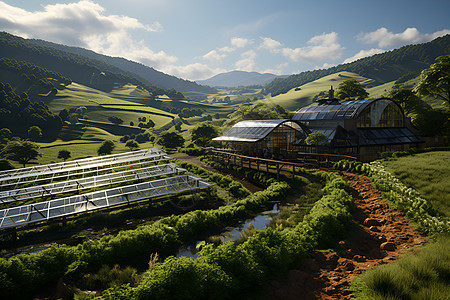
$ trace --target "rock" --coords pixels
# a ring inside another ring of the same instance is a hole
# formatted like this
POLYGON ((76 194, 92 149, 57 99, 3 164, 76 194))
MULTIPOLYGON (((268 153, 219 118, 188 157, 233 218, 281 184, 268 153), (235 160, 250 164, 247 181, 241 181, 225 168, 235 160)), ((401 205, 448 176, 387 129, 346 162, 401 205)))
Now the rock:
POLYGON ((380 229, 378 227, 374 226, 370 226, 370 228, 369 229, 374 232, 380 232, 380 229))
POLYGON ((360 255, 355 255, 353 258, 354 260, 358 262, 362 262, 366 261, 366 258, 360 255))
POLYGON ((395 249, 395 244, 391 242, 385 242, 380 245, 380 249, 387 251, 394 251, 395 249))
POLYGON ((327 260, 326 258, 328 269, 332 270, 336 268, 338 263, 339 257, 336 252, 335 254, 335 252, 328 255, 327 256, 327 260))
POLYGON ((343 270, 347 271, 351 271, 354 270, 355 266, 354 266, 353 262, 352 262, 348 260, 340 260, 340 265, 341 265, 343 270))
POLYGON ((373 218, 366 218, 364 221, 364 225, 368 227, 375 226, 379 226, 381 225, 379 221, 373 218))

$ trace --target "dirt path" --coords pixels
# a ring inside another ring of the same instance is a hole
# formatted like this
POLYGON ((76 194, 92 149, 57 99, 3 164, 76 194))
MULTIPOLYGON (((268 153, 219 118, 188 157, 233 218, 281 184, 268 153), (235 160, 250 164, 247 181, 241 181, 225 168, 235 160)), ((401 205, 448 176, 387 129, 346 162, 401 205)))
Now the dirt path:
POLYGON ((386 202, 381 196, 381 192, 373 188, 369 180, 364 176, 347 173, 345 175, 349 181, 352 195, 355 201, 356 209, 353 213, 353 218, 356 223, 362 225, 346 239, 338 243, 344 249, 341 254, 333 253, 326 254, 316 253, 313 258, 309 258, 302 261, 303 270, 291 270, 283 282, 273 281, 269 289, 269 298, 274 300, 303 299, 350 299, 351 295, 348 289, 352 281, 361 273, 382 264, 392 262, 404 253, 405 249, 425 243, 426 237, 411 227, 402 213, 389 208, 386 202))

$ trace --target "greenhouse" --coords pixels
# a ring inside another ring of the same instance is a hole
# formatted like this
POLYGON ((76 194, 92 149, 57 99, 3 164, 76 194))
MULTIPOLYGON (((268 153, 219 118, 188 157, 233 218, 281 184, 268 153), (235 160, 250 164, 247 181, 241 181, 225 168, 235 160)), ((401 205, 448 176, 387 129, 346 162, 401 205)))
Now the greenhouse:
POLYGON ((405 150, 417 146, 425 141, 416 134, 409 118, 405 117, 403 110, 396 102, 388 98, 380 98, 368 100, 356 100, 340 102, 335 99, 313 106, 304 107, 297 111, 291 120, 271 120, 243 121, 236 124, 222 136, 213 140, 222 142, 222 147, 239 153, 263 157, 286 158, 295 158, 295 152, 342 154, 354 156, 363 161, 376 160, 382 152, 389 151, 405 150), (308 145, 305 141, 306 137, 312 132, 322 132, 326 137, 326 141, 321 145, 308 145))

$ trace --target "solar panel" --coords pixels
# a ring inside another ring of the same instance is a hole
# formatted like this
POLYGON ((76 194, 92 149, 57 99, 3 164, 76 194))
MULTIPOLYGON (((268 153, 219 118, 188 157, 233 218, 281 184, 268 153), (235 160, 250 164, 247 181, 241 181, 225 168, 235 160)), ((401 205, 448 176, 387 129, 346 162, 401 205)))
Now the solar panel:
POLYGON ((76 179, 43 185, 35 186, 0 192, 0 202, 5 203, 48 196, 53 196, 59 194, 66 193, 94 188, 138 180, 148 179, 153 177, 184 172, 187 170, 180 168, 174 164, 164 164, 136 169, 90 177, 76 179))
POLYGON ((46 174, 52 174, 56 172, 70 171, 84 168, 85 167, 93 167, 102 166, 114 163, 131 161, 143 159, 150 156, 165 154, 163 151, 157 148, 150 149, 147 149, 123 153, 118 154, 87 158, 83 159, 66 162, 43 165, 11 170, 0 171, 0 182, 6 180, 11 180, 16 178, 27 177, 46 174))
POLYGON ((22 169, 17 169, 16 173, 10 176, 5 176, 0 179, 0 190, 4 191, 5 190, 17 189, 24 185, 50 183, 57 181, 66 180, 91 176, 95 176, 109 172, 123 169, 130 166, 130 163, 136 164, 142 162, 153 162, 171 159, 172 158, 163 152, 148 152, 137 155, 129 155, 118 158, 103 160, 99 162, 92 161, 91 164, 83 163, 76 167, 53 169, 53 171, 44 168, 42 172, 36 172, 19 171, 22 169))
POLYGON ((174 177, 120 187, 57 199, 0 210, 0 229, 19 226, 32 223, 61 217, 118 205, 177 193, 205 188, 212 185, 198 177, 190 175, 183 175, 174 177))

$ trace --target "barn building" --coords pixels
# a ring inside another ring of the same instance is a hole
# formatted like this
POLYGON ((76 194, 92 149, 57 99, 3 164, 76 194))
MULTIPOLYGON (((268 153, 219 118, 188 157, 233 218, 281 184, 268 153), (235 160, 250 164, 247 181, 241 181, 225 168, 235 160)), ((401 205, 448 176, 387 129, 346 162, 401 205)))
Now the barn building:
POLYGON ((297 111, 291 120, 273 120, 243 121, 236 124, 222 136, 213 140, 222 142, 222 147, 238 153, 252 156, 294 159, 298 152, 340 154, 354 156, 363 161, 370 161, 379 158, 382 152, 404 150, 417 146, 425 141, 415 133, 415 129, 401 107, 394 101, 388 98, 382 98, 367 100, 356 100, 341 102, 331 97, 315 106, 304 107, 297 111), (308 135, 314 132, 323 132, 328 139, 324 146, 306 145, 305 140, 308 135))

